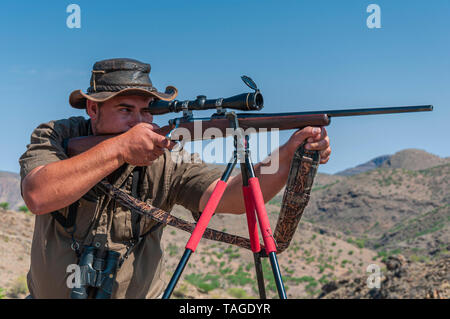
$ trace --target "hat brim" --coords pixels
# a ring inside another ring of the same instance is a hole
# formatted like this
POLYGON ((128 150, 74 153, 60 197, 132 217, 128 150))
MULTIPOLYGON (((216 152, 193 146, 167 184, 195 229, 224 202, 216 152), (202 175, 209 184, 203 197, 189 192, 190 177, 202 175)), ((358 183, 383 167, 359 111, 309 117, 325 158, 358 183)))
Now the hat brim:
POLYGON ((117 92, 101 92, 90 94, 85 93, 80 90, 76 90, 71 93, 69 98, 69 102, 72 107, 79 109, 86 109, 86 99, 90 100, 94 102, 101 103, 106 101, 114 97, 119 96, 128 95, 151 96, 155 97, 161 100, 168 101, 175 99, 178 93, 178 89, 172 86, 168 86, 164 93, 156 91, 149 91, 144 89, 136 88, 128 88, 121 90, 117 92))

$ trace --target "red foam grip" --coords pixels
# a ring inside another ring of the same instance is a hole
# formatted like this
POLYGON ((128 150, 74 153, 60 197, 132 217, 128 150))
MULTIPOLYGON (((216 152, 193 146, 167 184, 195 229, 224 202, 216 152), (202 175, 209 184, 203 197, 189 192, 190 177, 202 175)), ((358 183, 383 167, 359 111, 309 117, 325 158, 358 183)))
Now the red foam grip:
POLYGON ((194 252, 198 244, 201 239, 208 224, 218 205, 227 185, 228 184, 220 179, 216 185, 208 201, 194 230, 191 235, 189 240, 186 245, 186 249, 190 249, 194 252))
POLYGON ((258 230, 256 220, 255 209, 254 205, 253 198, 250 188, 248 186, 244 186, 243 189, 244 199, 246 210, 246 214, 249 232, 250 241, 251 245, 252 252, 256 253, 261 250, 259 239, 258 230))
POLYGON ((259 180, 255 177, 249 179, 249 185, 252 193, 257 214, 265 247, 267 254, 277 251, 276 246, 275 240, 274 240, 269 221, 267 214, 263 197, 260 186, 259 180))

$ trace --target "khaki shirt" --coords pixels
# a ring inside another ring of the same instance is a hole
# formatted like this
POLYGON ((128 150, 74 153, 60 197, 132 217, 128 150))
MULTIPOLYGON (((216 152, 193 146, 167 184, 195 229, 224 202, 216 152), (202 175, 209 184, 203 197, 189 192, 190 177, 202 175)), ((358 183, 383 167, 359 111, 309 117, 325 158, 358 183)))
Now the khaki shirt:
MULTIPOLYGON (((198 216, 198 207, 201 196, 210 184, 220 177, 222 172, 217 169, 211 170, 198 158, 198 154, 190 154, 186 152, 171 152, 167 151, 147 168, 139 187, 139 199, 167 211, 171 210, 175 204, 182 205, 198 216)), ((50 214, 36 216, 35 226, 31 252, 31 266, 27 277, 30 293, 35 298, 70 298, 70 291, 66 282, 71 272, 67 272, 67 266, 77 263, 76 253, 71 249, 72 237, 50 214)), ((118 251, 123 255, 126 250, 126 244, 133 238, 131 218, 131 212, 100 192, 95 187, 80 199, 75 225, 74 239, 81 245, 94 245, 98 241, 108 249, 118 251)), ((125 261, 117 273, 116 282, 113 289, 112 298, 156 298, 161 294, 166 285, 162 278, 164 274, 163 251, 160 242, 164 227, 159 227, 144 238, 125 261)), ((36 128, 31 136, 31 143, 27 146, 27 150, 19 159, 22 181, 28 173, 37 167, 68 158, 63 147, 63 141, 69 138, 92 135, 90 121, 81 116, 45 123, 36 128)), ((131 179, 134 166, 125 164, 109 176, 108 180, 114 185, 131 194, 131 179)), ((140 233, 144 234, 157 223, 146 217, 142 217, 140 224, 140 233)), ((58 211, 66 217, 68 213, 68 206, 58 211)), ((73 176, 74 183, 77 177, 73 176)))

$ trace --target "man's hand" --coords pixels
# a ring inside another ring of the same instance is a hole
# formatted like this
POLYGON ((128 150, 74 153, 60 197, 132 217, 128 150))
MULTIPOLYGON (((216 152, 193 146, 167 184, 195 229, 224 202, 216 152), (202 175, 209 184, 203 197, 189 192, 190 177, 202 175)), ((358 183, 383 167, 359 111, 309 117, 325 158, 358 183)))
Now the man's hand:
POLYGON ((154 132, 155 127, 147 123, 139 123, 124 133, 116 137, 119 147, 119 151, 122 159, 125 162, 135 166, 148 166, 155 160, 164 153, 164 148, 171 149, 175 146, 175 143, 169 140, 165 137, 154 132))
POLYGON ((320 164, 324 164, 328 162, 331 153, 330 142, 326 129, 323 127, 306 127, 300 130, 299 130, 292 135, 286 145, 290 149, 293 154, 300 144, 301 144, 306 140, 307 142, 305 146, 306 150, 314 150, 319 151, 320 157, 320 164))

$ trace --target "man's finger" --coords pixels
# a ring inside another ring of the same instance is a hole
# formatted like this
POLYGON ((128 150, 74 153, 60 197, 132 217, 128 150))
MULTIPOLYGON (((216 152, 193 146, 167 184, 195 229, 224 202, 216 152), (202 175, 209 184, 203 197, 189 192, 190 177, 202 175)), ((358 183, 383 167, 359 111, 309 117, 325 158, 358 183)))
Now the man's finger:
POLYGON ((170 147, 170 146, 173 142, 168 139, 164 136, 158 134, 158 137, 154 139, 155 146, 162 148, 166 148, 170 147))
POLYGON ((321 128, 319 127, 312 127, 308 126, 300 130, 293 134, 297 137, 295 138, 300 138, 302 141, 307 139, 309 137, 316 136, 314 135, 319 135, 321 132, 321 128))
POLYGON ((307 143, 305 147, 306 149, 311 150, 323 150, 329 147, 329 138, 327 137, 325 137, 325 139, 318 141, 320 142, 307 143))
POLYGON ((317 134, 312 137, 308 138, 307 142, 310 143, 318 141, 323 139, 328 136, 325 127, 321 127, 321 131, 320 135, 318 134, 317 134))
POLYGON ((331 149, 329 146, 328 148, 320 152, 320 154, 321 158, 325 158, 330 156, 331 154, 331 149))

